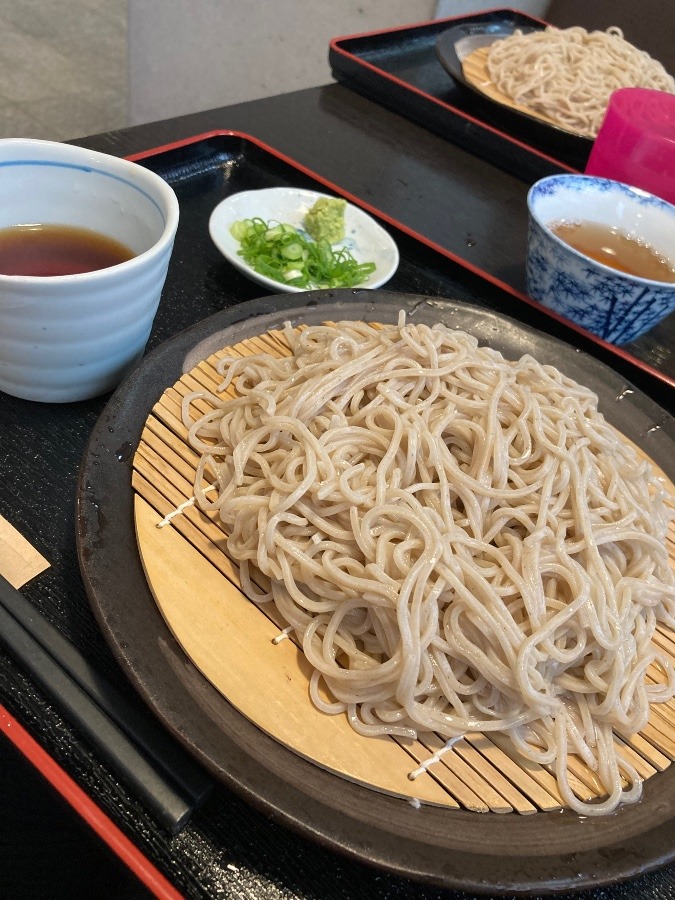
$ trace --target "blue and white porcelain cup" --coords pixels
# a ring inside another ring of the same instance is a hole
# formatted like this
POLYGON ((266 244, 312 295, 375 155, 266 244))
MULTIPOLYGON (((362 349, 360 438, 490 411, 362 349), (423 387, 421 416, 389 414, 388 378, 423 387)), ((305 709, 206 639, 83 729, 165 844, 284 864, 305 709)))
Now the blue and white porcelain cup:
POLYGON ((640 240, 675 267, 675 206, 640 189, 607 179, 571 173, 546 177, 535 183, 528 192, 529 226, 527 260, 527 292, 533 299, 610 343, 624 345, 643 335, 675 310, 675 283, 651 280, 617 270, 579 252, 553 233, 550 227, 558 223, 598 223, 640 240))

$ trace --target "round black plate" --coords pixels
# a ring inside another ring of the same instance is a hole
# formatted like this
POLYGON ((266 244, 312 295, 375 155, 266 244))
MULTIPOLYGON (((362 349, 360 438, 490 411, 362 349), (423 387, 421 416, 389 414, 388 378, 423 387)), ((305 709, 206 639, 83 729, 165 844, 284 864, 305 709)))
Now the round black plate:
POLYGON ((643 801, 602 819, 581 818, 569 811, 520 816, 472 813, 425 806, 417 810, 404 800, 383 795, 324 771, 262 733, 227 702, 190 662, 172 636, 152 598, 140 562, 134 531, 131 459, 152 404, 188 369, 215 349, 281 326, 284 321, 316 323, 326 320, 353 319, 394 323, 400 309, 406 309, 410 322, 439 322, 471 332, 512 359, 529 353, 597 391, 606 418, 641 445, 673 477, 675 473, 675 423, 671 417, 605 365, 563 343, 504 316, 455 301, 379 291, 344 290, 267 297, 224 310, 171 339, 152 352, 112 397, 93 431, 82 462, 78 490, 78 550, 82 574, 94 613, 119 663, 142 697, 180 742, 219 779, 275 819, 330 848, 397 874, 456 889, 510 894, 567 890, 618 881, 675 859, 675 770, 656 775, 645 784, 643 801))

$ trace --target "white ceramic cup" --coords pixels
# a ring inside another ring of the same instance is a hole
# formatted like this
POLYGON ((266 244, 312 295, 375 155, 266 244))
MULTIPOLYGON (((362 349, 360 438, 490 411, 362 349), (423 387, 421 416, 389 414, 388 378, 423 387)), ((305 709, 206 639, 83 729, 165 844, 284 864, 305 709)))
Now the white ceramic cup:
POLYGON ((133 162, 67 144, 26 139, 0 139, 0 229, 22 224, 50 224, 86 228, 119 241, 137 255, 127 261, 88 273, 44 277, 0 274, 0 390, 17 397, 44 402, 73 402, 97 396, 115 388, 143 355, 160 299, 178 225, 179 207, 175 192, 161 177, 133 162))

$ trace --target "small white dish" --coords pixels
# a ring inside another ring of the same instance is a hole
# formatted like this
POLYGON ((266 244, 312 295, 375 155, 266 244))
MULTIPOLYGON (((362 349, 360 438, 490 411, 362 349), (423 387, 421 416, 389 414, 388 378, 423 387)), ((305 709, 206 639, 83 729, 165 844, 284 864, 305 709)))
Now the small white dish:
MULTIPOLYGON (((215 207, 209 219, 209 232, 216 246, 229 262, 251 279, 277 293, 303 292, 307 289, 277 282, 257 272, 238 255, 240 244, 229 232, 234 222, 244 219, 258 217, 265 220, 289 224, 302 230, 305 215, 318 199, 329 195, 305 189, 279 187, 275 188, 244 191, 231 195, 215 207)), ((345 238, 333 246, 347 248, 360 263, 374 262, 377 268, 358 288, 374 289, 380 287, 392 277, 399 265, 399 252, 396 244, 389 234, 372 217, 356 206, 347 203, 345 214, 345 238)))

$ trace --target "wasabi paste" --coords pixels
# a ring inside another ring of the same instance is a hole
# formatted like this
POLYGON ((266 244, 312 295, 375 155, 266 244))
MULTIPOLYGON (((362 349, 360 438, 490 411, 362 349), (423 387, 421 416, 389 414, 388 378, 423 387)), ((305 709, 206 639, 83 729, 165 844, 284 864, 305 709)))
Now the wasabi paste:
POLYGON ((304 226, 308 234, 316 241, 327 241, 330 245, 341 241, 345 236, 345 218, 346 200, 338 198, 319 198, 307 213, 304 222, 304 226))

